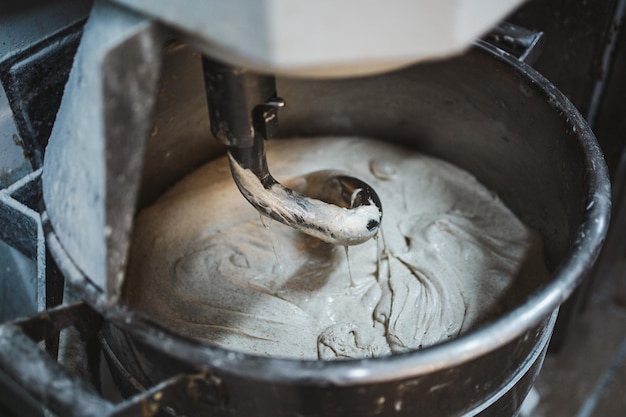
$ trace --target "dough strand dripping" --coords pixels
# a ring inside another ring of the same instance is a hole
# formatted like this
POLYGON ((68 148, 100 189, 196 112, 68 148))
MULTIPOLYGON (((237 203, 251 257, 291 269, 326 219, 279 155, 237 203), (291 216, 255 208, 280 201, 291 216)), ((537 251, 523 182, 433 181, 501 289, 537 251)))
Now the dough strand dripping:
POLYGON ((280 260, 277 253, 276 248, 270 227, 270 226, 272 219, 264 216, 260 213, 259 214, 259 218, 261 223, 266 230, 268 234, 269 239, 275 258, 277 268, 280 270, 281 266, 280 260))
POLYGON ((350 280, 350 287, 353 288, 356 286, 353 277, 350 262, 349 252, 349 248, 348 246, 344 246, 345 254, 346 254, 347 268, 350 280))

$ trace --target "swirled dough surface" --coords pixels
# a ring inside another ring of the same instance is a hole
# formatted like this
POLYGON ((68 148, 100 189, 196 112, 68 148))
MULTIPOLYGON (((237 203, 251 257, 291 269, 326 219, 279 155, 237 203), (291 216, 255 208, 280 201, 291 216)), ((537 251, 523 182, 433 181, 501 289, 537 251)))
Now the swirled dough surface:
POLYGON ((275 222, 261 221, 257 212, 243 199, 232 180, 226 157, 212 162, 188 176, 137 216, 125 289, 126 301, 176 331, 229 349, 268 356, 309 359, 362 358, 418 349, 456 336, 513 307, 548 277, 539 237, 522 224, 500 200, 465 171, 403 147, 363 138, 279 139, 267 143, 269 168, 278 180, 296 186, 299 176, 321 169, 340 169, 372 185, 383 203, 383 221, 379 238, 348 249, 330 245, 275 222))

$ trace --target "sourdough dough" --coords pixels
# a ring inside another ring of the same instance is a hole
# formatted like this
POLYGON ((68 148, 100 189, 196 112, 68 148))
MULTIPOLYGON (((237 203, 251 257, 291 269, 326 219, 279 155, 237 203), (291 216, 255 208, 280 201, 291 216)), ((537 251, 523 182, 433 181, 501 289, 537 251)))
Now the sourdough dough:
POLYGON ((233 182, 226 157, 212 162, 189 175, 152 205, 141 212, 136 221, 125 291, 126 302, 176 331, 229 349, 267 356, 309 359, 362 358, 418 349, 459 335, 512 307, 548 277, 539 237, 527 227, 494 195, 469 174, 449 164, 397 145, 361 138, 279 139, 267 143, 267 158, 273 174, 278 180, 297 187, 299 176, 322 169, 340 169, 370 184, 377 191, 383 206, 383 222, 378 238, 349 248, 327 244, 281 224, 263 218, 243 199, 233 182))

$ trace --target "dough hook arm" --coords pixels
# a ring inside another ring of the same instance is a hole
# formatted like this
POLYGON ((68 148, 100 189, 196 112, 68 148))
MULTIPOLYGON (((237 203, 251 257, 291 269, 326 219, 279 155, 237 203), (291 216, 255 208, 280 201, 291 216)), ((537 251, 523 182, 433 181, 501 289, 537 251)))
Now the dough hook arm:
POLYGON ((231 170, 234 180, 244 197, 262 214, 329 243, 347 246, 362 243, 376 235, 382 218, 382 207, 378 196, 370 186, 360 180, 341 173, 326 171, 305 176, 301 193, 285 187, 272 177, 267 166, 264 140, 274 135, 278 125, 277 111, 285 102, 276 96, 274 77, 254 73, 222 64, 204 57, 203 66, 212 133, 218 141, 228 146, 231 170))

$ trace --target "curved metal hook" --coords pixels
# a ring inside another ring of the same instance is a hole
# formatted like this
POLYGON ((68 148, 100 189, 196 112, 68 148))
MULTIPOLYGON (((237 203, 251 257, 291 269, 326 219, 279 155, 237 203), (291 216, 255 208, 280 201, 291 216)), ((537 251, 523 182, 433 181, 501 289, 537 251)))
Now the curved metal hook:
POLYGON ((319 171, 300 177, 297 190, 288 189, 273 178, 268 170, 263 137, 257 136, 252 147, 245 148, 235 147, 229 148, 229 157, 232 175, 239 189, 244 196, 260 213, 305 233, 332 244, 347 246, 363 243, 377 234, 382 218, 382 205, 375 191, 366 183, 358 179, 337 171, 319 171))

